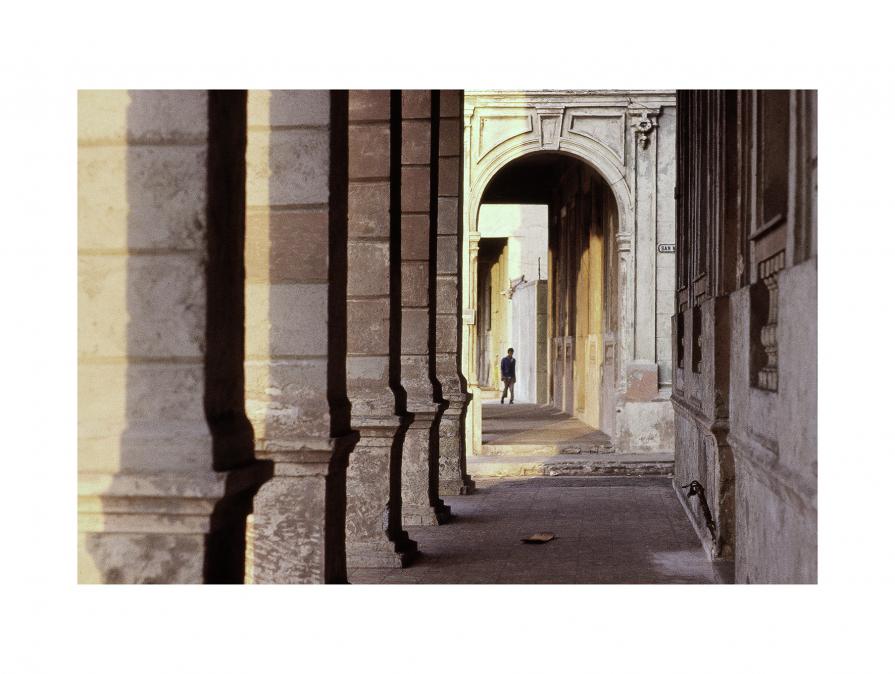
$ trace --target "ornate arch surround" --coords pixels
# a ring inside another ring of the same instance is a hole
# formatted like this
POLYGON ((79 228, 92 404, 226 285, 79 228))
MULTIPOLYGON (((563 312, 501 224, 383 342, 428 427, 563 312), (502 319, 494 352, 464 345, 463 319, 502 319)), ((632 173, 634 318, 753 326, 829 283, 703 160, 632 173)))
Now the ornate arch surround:
POLYGON ((545 143, 542 136, 531 138, 532 133, 522 133, 501 143, 490 149, 482 156, 477 158, 474 151, 472 157, 470 194, 468 220, 470 233, 478 231, 478 216, 483 194, 493 177, 503 168, 515 160, 536 153, 546 153, 570 156, 584 162, 604 180, 614 195, 618 212, 618 233, 628 232, 633 216, 633 197, 626 178, 624 164, 604 143, 580 133, 576 138, 560 137, 553 147, 545 143))

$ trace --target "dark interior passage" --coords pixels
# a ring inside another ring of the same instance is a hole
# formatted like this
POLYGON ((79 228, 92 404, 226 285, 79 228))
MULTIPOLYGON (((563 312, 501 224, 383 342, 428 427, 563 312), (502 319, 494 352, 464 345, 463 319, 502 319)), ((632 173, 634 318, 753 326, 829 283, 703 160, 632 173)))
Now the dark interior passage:
MULTIPOLYGON (((538 152, 510 162, 494 176, 483 193, 482 204, 547 204, 548 251, 544 266, 546 285, 543 299, 546 403, 591 426, 612 434, 614 419, 611 409, 618 374, 612 358, 605 360, 605 345, 614 343, 618 284, 614 278, 612 240, 619 221, 615 198, 605 181, 592 167, 577 158, 556 152, 538 152)), ((496 363, 505 353, 495 353, 494 343, 510 342, 502 333, 512 333, 513 328, 501 325, 513 299, 514 280, 508 277, 506 250, 500 240, 482 238, 479 246, 476 354, 480 387, 496 389, 499 384, 496 363)), ((528 315, 513 312, 512 321, 529 320, 528 315)))

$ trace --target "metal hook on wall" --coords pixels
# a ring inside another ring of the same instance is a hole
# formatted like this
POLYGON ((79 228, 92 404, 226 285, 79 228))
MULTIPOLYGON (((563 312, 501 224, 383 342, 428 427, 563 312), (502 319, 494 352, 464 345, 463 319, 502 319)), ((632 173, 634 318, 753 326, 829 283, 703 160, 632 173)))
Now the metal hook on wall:
POLYGON ((714 545, 716 542, 716 525, 708 505, 704 488, 699 481, 693 480, 687 485, 681 485, 681 489, 688 489, 687 497, 698 496, 705 521, 714 545))

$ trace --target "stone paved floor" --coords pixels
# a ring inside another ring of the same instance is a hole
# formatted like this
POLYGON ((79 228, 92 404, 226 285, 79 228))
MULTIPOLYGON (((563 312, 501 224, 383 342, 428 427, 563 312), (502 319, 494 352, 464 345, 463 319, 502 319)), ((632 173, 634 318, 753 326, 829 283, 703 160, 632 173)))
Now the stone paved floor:
POLYGON ((475 495, 446 498, 455 516, 449 524, 431 527, 408 527, 409 535, 418 542, 422 555, 406 569, 358 570, 348 576, 351 583, 617 583, 707 583, 722 582, 712 563, 708 560, 673 490, 668 477, 536 477, 479 480, 475 495), (522 544, 521 537, 541 531, 553 532, 558 538, 545 544, 522 544))
POLYGON ((488 445, 499 445, 534 446, 549 445, 560 446, 572 443, 590 447, 592 451, 609 451, 610 439, 605 433, 589 426, 580 420, 550 406, 520 403, 502 405, 497 401, 487 401, 482 404, 482 440, 483 448, 488 445))

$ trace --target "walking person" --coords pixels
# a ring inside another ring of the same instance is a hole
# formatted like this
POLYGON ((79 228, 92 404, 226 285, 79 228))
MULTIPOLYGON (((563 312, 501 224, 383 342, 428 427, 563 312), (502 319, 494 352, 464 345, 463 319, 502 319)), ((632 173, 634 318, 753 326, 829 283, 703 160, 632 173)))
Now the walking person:
POLYGON ((501 373, 501 379, 504 384, 503 393, 501 397, 501 404, 503 404, 508 392, 510 396, 510 404, 514 404, 514 385, 516 380, 515 375, 515 366, 516 362, 513 356, 514 352, 513 348, 509 348, 505 357, 501 359, 500 365, 501 373))

